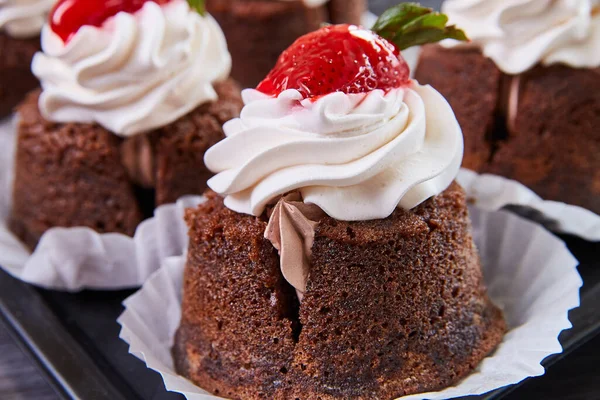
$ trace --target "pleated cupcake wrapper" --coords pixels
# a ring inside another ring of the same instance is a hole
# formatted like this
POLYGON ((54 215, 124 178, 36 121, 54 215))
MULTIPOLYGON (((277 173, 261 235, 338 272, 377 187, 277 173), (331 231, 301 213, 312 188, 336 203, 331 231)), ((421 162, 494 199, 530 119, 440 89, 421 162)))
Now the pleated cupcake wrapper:
MULTIPOLYGON (((561 241, 540 226, 505 211, 487 211, 472 207, 473 234, 481 255, 484 277, 490 297, 503 310, 509 329, 502 342, 493 354, 485 359, 469 376, 457 385, 438 392, 406 396, 400 399, 445 399, 463 396, 482 394, 501 387, 517 383, 528 377, 543 375, 544 369, 540 363, 548 356, 563 351, 558 339, 561 331, 571 327, 567 312, 579 305, 579 290, 583 283, 576 269, 578 263, 561 241)), ((129 351, 162 376, 168 390, 181 393, 191 400, 219 399, 176 373, 171 353, 175 333, 180 323, 183 277, 185 258, 181 256, 164 259, 161 268, 148 279, 141 289, 124 302, 125 310, 118 320, 122 327, 120 337, 131 346, 129 351)))
POLYGON ((501 209, 505 207, 518 208, 519 212, 549 227, 554 231, 574 235, 586 240, 595 242, 600 241, 600 216, 591 211, 581 207, 567 204, 562 202, 544 200, 524 185, 516 181, 492 174, 479 174, 467 169, 461 169, 457 180, 465 190, 471 202, 480 208, 490 211, 501 209))

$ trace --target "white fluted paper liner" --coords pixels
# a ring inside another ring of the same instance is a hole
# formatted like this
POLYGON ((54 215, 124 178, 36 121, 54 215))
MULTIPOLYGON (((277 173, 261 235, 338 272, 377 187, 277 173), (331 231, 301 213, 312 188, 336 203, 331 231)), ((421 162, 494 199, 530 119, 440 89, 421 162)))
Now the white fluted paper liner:
POLYGON ((99 234, 88 228, 54 228, 45 233, 33 254, 9 232, 4 224, 0 224, 0 265, 12 275, 24 281, 41 287, 69 291, 78 291, 84 289, 113 290, 138 287, 160 266, 160 261, 167 257, 182 253, 187 243, 187 231, 183 218, 184 210, 198 204, 203 198, 197 196, 181 198, 177 203, 159 207, 155 212, 155 217, 145 221, 137 228, 134 238, 115 233, 99 234))
POLYGON ((500 176, 488 174, 481 174, 462 168, 458 176, 457 180, 465 190, 469 198, 480 208, 487 210, 498 210, 506 206, 512 205, 523 206, 539 212, 541 217, 551 222, 554 231, 575 235, 589 241, 600 241, 600 216, 584 208, 560 202, 544 200, 523 184, 500 176))
MULTIPOLYGON (((582 281, 576 269, 578 263, 561 241, 538 225, 504 211, 492 212, 472 208, 473 233, 481 255, 484 276, 491 299, 503 309, 510 330, 494 353, 482 361, 476 370, 459 384, 439 392, 406 396, 401 399, 441 399, 480 394, 518 382, 528 377, 543 375, 544 369, 540 364, 547 356, 563 351, 557 337, 561 331, 571 327, 567 312, 579 305, 579 291, 582 281)), ((175 334, 180 321, 184 265, 185 259, 181 256, 164 260, 163 267, 151 276, 141 289, 124 302, 125 310, 118 320, 122 327, 120 337, 130 345, 130 352, 146 363, 148 367, 160 373, 168 390, 181 393, 191 400, 219 399, 175 373, 171 352, 175 334)))

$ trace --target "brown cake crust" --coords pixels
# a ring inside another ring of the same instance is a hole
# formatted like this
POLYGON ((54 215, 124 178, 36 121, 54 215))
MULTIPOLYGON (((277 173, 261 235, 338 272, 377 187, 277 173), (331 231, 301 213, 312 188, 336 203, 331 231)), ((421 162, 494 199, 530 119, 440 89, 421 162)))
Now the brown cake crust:
POLYGON ((287 48, 299 37, 314 30, 319 28, 320 24, 326 21, 326 11, 324 7, 309 8, 305 6, 301 0, 292 1, 246 0, 208 0, 206 4, 207 10, 218 22, 224 31, 233 62, 232 67, 232 77, 240 82, 243 87, 255 87, 268 73, 274 66, 280 54, 287 48))
POLYGON ((11 219, 11 228, 30 248, 34 248, 44 232, 51 227, 67 227, 78 226, 89 227, 100 232, 116 232, 132 235, 142 217, 137 205, 132 186, 128 182, 126 172, 120 161, 120 139, 100 126, 92 124, 58 124, 47 121, 41 116, 38 107, 39 90, 27 96, 19 108, 18 142, 16 154, 16 167, 13 194, 13 205, 11 219))
POLYGON ((483 171, 517 179, 540 195, 545 199, 563 201, 589 209, 600 214, 600 69, 575 69, 560 65, 547 67, 538 66, 520 77, 519 106, 513 129, 509 130, 508 139, 499 141, 493 158, 483 171))
POLYGON ((40 38, 20 39, 14 38, 5 33, 0 31, 0 119, 12 113, 13 109, 23 98, 27 93, 37 87, 40 84, 31 71, 31 62, 34 54, 40 50, 40 38))
POLYGON ((331 11, 331 18, 337 22, 360 23, 360 18, 366 7, 366 0, 334 0, 327 6, 307 7, 302 0, 283 1, 277 0, 206 0, 207 11, 217 20, 224 31, 233 60, 232 77, 241 83, 243 87, 256 87, 275 65, 280 54, 286 49, 299 37, 317 29, 325 22, 329 21, 329 12, 331 11))
POLYGON ((177 121, 163 128, 131 140, 141 140, 150 147, 143 157, 136 154, 124 154, 127 142, 96 124, 64 123, 53 123, 45 120, 38 110, 39 90, 30 94, 18 109, 20 117, 18 133, 11 228, 30 248, 34 248, 44 232, 53 227, 88 227, 100 232, 113 232, 131 235, 144 217, 152 215, 154 206, 174 201, 182 195, 202 193, 206 188, 206 181, 210 175, 203 162, 204 151, 223 138, 222 123, 239 115, 242 105, 239 87, 235 82, 229 80, 215 85, 219 98, 216 102, 204 104, 177 121), (146 176, 153 190, 141 190, 138 177, 132 175, 131 165, 141 167, 134 173, 146 176))
POLYGON ((447 191, 410 211, 398 210, 384 220, 357 222, 336 221, 326 216, 319 221, 312 250, 311 271, 304 300, 297 309, 296 297, 280 274, 277 251, 263 236, 266 223, 264 219, 235 213, 225 208, 220 197, 210 193, 208 202, 186 213, 191 238, 185 275, 182 319, 173 351, 178 371, 205 389, 224 397, 236 399, 390 399, 407 394, 441 389, 458 381, 472 371, 500 342, 506 329, 501 312, 487 299, 477 253, 472 241, 464 191, 454 183, 447 191))
POLYGON ((160 205, 174 202, 180 197, 184 195, 203 193, 207 188, 206 182, 213 174, 206 167, 204 163, 204 154, 211 147, 224 138, 222 125, 231 119, 238 117, 243 106, 240 94, 240 87, 233 79, 214 84, 219 100, 201 105, 185 117, 153 133, 156 175, 155 179, 156 199, 156 205, 160 205))
POLYGON ((292 291, 279 272, 279 258, 272 245, 262 236, 267 225, 264 221, 233 212, 223 206, 222 199, 211 193, 208 202, 186 212, 186 220, 190 228, 190 249, 184 281, 186 295, 183 301, 182 325, 178 332, 174 350, 178 371, 184 371, 204 388, 222 396, 249 399, 261 394, 263 398, 271 398, 272 387, 283 381, 284 375, 279 371, 282 366, 291 364, 294 345, 294 315, 290 311, 297 307, 292 291))
POLYGON ((496 111, 499 100, 500 87, 502 74, 492 61, 486 58, 476 49, 447 49, 437 45, 424 46, 415 75, 416 80, 422 84, 429 84, 441 93, 448 101, 453 109, 462 129, 465 143, 465 152, 463 160, 463 166, 473 170, 480 171, 490 159, 492 150, 492 137, 496 116, 496 111))
POLYGON ((518 76, 503 75, 479 50, 447 49, 436 45, 425 47, 415 76, 421 84, 430 84, 441 92, 452 106, 463 130, 466 145, 463 166, 481 172, 497 174, 520 181, 545 199, 565 202, 581 206, 600 213, 600 104, 600 69, 577 69, 562 65, 538 66, 518 76), (517 111, 513 119, 509 118, 507 93, 503 82, 519 79, 517 111))

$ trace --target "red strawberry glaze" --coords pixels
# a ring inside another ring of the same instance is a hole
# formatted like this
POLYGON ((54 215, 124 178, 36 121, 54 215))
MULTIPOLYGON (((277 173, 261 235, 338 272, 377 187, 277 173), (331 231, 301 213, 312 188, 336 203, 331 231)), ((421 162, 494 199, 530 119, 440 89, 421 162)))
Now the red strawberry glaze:
POLYGON ((133 13, 139 10, 147 1, 152 1, 161 5, 167 3, 172 0, 59 0, 53 9, 50 15, 50 25, 53 31, 62 38, 65 43, 84 25, 89 25, 99 27, 109 18, 115 15, 119 12, 133 13))
POLYGON ((406 85, 410 82, 408 65, 393 44, 369 30, 351 25, 335 25, 322 28, 300 38, 282 53, 275 67, 258 86, 257 90, 275 97, 287 89, 296 89, 306 98, 313 98, 339 91, 346 93, 363 93, 377 89, 388 90, 406 85))

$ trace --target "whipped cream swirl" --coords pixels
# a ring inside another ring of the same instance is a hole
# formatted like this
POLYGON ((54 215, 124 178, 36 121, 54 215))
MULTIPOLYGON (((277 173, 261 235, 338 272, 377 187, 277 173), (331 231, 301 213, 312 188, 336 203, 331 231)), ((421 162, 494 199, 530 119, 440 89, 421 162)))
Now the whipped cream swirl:
POLYGON ((208 183, 213 190, 226 196, 225 205, 235 211, 259 216, 266 206, 287 192, 299 190, 305 203, 316 204, 330 216, 339 220, 365 220, 386 218, 398 207, 410 209, 447 188, 455 178, 462 160, 463 148, 462 132, 448 103, 439 93, 429 86, 422 86, 414 82, 408 87, 395 89, 388 92, 377 90, 364 94, 333 93, 314 100, 306 99, 296 90, 287 90, 275 98, 252 89, 243 91, 245 105, 240 117, 225 124, 224 129, 227 138, 214 146, 205 154, 205 162, 208 168, 217 173, 208 183))
POLYGON ((205 102, 218 99, 213 83, 228 77, 231 66, 231 59, 222 30, 211 16, 202 16, 190 8, 186 0, 174 0, 162 6, 149 1, 135 14, 119 13, 105 22, 102 27, 84 26, 66 43, 46 25, 42 33, 42 52, 36 55, 33 62, 33 71, 42 83, 43 91, 39 103, 42 114, 51 121, 66 122, 98 123, 119 136, 129 136, 169 124, 205 102))
POLYGON ((539 63, 546 65, 561 63, 577 68, 592 68, 600 66, 600 6, 600 0, 447 0, 443 5, 443 11, 450 17, 450 22, 461 27, 472 40, 474 45, 481 47, 484 54, 492 59, 502 71, 508 74, 519 74, 539 63))
POLYGON ((29 38, 39 35, 50 11, 56 0, 0 0, 0 30, 15 38, 29 38))

